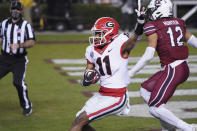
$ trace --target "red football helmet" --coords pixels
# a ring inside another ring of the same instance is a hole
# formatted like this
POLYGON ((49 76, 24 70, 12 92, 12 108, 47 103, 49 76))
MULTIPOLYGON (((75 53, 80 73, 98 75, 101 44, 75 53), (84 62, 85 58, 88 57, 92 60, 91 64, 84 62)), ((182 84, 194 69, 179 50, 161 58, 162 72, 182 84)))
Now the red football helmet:
POLYGON ((89 40, 90 44, 94 44, 95 47, 96 45, 96 47, 104 45, 109 43, 112 42, 113 38, 118 35, 119 30, 119 26, 118 22, 114 19, 109 17, 102 17, 98 19, 95 23, 91 30, 93 32, 93 36, 89 37, 89 40))

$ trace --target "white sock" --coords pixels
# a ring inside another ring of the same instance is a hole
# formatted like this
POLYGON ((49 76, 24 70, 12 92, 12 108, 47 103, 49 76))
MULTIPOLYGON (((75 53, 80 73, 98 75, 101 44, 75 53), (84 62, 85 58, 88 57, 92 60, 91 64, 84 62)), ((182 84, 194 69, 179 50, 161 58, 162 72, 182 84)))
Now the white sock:
POLYGON ((150 107, 150 109, 149 110, 152 115, 162 120, 163 121, 164 121, 178 128, 183 130, 184 131, 190 131, 191 128, 188 123, 185 122, 177 117, 171 112, 162 105, 158 107, 150 107))
POLYGON ((182 120, 179 120, 177 123, 177 127, 183 130, 184 131, 192 131, 192 127, 187 123, 182 120))

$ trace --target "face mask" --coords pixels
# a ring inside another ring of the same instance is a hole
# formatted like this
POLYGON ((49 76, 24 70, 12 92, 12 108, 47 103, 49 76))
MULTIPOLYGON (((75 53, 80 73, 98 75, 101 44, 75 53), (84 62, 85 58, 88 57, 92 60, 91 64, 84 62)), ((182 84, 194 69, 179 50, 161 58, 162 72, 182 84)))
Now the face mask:
POLYGON ((21 13, 14 11, 12 12, 11 13, 11 17, 16 20, 21 18, 22 17, 21 13))

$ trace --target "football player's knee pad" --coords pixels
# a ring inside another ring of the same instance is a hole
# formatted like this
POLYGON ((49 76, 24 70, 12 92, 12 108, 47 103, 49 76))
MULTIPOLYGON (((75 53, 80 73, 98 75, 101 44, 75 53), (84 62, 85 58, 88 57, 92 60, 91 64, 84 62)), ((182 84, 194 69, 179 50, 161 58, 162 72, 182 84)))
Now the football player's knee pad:
POLYGON ((150 98, 151 92, 150 92, 143 88, 140 88, 140 94, 142 98, 143 98, 146 103, 148 103, 148 102, 150 98))

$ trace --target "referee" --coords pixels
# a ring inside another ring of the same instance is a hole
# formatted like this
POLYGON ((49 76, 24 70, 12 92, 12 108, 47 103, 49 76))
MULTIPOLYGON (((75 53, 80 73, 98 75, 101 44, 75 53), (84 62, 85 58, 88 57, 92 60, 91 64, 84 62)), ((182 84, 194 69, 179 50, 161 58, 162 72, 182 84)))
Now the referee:
POLYGON ((23 111, 23 115, 27 116, 31 114, 32 112, 32 104, 28 97, 27 85, 25 82, 25 77, 28 60, 26 55, 27 55, 26 49, 35 45, 35 37, 34 32, 31 26, 27 21, 23 19, 23 8, 21 3, 17 1, 12 1, 10 9, 11 17, 2 21, 0 24, 0 42, 2 46, 0 58, 0 79, 6 75, 10 72, 12 72, 13 76, 13 83, 17 90, 20 102, 20 106, 22 107, 23 111))

